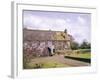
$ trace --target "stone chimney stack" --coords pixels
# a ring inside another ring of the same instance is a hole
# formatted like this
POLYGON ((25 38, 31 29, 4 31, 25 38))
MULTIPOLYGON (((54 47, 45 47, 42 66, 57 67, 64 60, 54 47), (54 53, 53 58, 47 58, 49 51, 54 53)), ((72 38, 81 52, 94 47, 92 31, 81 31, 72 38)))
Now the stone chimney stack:
POLYGON ((65 36, 66 40, 68 36, 67 32, 67 29, 64 30, 65 36))

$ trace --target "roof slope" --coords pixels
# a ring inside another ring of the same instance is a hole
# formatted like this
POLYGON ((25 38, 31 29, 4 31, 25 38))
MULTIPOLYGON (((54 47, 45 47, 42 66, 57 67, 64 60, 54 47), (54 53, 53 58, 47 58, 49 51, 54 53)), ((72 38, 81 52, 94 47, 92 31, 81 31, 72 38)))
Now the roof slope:
POLYGON ((63 41, 68 40, 70 40, 70 37, 66 35, 68 34, 66 34, 62 31, 57 31, 43 30, 34 30, 24 29, 23 32, 23 40, 26 41, 41 40, 39 41, 44 40, 65 40, 63 41))

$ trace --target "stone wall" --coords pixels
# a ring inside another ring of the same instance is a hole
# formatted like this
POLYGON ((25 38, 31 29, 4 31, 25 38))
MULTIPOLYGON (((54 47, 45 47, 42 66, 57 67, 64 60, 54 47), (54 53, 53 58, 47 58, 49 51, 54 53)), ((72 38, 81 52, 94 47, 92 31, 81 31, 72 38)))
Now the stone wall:
POLYGON ((54 49, 57 50, 62 50, 69 49, 69 48, 66 41, 36 41, 28 42, 29 41, 23 43, 23 47, 27 54, 31 53, 32 54, 36 56, 48 56, 49 55, 48 48, 49 47, 53 45, 54 45, 54 49), (30 49, 30 53, 29 51, 30 49), (67 46, 67 47, 66 48, 66 46, 67 46))

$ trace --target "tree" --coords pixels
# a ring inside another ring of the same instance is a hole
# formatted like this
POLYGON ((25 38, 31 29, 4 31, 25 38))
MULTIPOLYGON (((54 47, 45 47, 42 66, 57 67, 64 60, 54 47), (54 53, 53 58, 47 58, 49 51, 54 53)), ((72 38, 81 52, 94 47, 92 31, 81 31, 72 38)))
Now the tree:
POLYGON ((83 42, 80 46, 81 49, 90 49, 91 48, 91 44, 86 41, 83 41, 83 42))
POLYGON ((78 49, 79 48, 79 44, 78 43, 74 41, 74 42, 71 43, 71 49, 74 50, 78 49))

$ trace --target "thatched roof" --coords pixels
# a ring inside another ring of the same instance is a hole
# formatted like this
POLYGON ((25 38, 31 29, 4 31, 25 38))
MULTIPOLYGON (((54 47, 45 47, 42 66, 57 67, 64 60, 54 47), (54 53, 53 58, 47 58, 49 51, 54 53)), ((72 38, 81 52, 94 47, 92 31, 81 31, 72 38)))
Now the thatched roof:
POLYGON ((38 41, 45 40, 64 40, 62 41, 70 40, 70 36, 69 36, 65 33, 62 31, 58 31, 44 30, 35 30, 23 29, 23 40, 25 41, 29 41, 40 40, 38 41))

